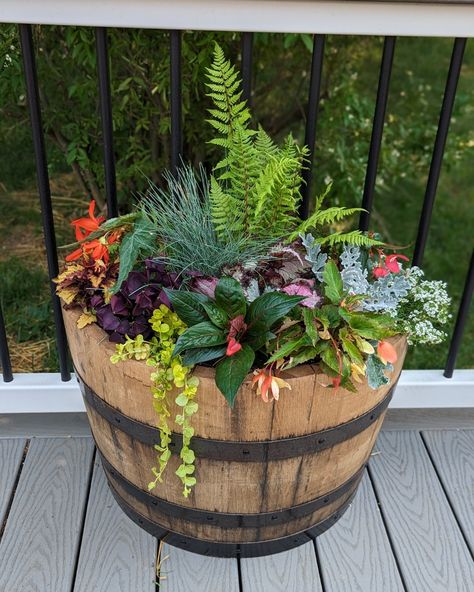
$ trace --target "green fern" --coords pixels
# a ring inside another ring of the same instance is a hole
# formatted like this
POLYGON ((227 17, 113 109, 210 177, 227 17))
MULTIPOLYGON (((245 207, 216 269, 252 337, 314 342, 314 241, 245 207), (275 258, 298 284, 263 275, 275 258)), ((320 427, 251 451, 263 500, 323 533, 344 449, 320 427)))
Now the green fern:
POLYGON ((210 91, 208 95, 212 100, 215 108, 208 110, 212 118, 207 120, 224 138, 213 138, 210 142, 224 147, 238 128, 246 131, 251 115, 245 101, 240 100, 242 93, 240 89, 241 83, 238 72, 230 61, 226 59, 222 49, 216 42, 214 52, 214 60, 211 67, 207 68, 207 76, 209 80, 206 84, 210 91))
POLYGON ((321 245, 327 245, 331 246, 340 245, 349 245, 369 248, 375 246, 382 246, 386 244, 381 241, 371 238, 359 230, 348 232, 335 232, 324 237, 320 237, 316 239, 321 245))
POLYGON ((249 129, 250 111, 242 97, 241 82, 234 66, 225 57, 223 50, 216 43, 213 63, 207 70, 209 96, 213 103, 208 121, 218 134, 209 142, 224 149, 224 157, 214 166, 210 190, 211 215, 218 239, 222 241, 230 237, 265 237, 277 239, 287 236, 289 241, 295 240, 300 233, 314 232, 319 243, 331 245, 348 243, 360 246, 372 246, 380 243, 357 231, 347 233, 337 232, 327 236, 321 236, 321 230, 345 219, 360 211, 359 208, 330 207, 324 210, 323 203, 331 187, 316 199, 314 212, 307 221, 301 221, 297 214, 301 200, 302 172, 306 163, 308 152, 307 147, 300 148, 290 134, 281 146, 277 146, 260 125, 257 131, 249 129))

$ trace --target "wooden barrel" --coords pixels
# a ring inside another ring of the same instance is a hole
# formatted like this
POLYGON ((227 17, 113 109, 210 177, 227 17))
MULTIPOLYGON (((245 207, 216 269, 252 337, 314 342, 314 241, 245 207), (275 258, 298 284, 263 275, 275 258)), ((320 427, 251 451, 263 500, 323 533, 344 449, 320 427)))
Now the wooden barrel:
POLYGON ((112 365, 109 359, 115 348, 96 324, 79 331, 75 325, 80 312, 71 310, 63 312, 72 356, 85 401, 90 425, 113 495, 129 517, 151 533, 169 543, 198 553, 219 556, 257 556, 285 550, 313 539, 337 521, 352 500, 378 434, 405 356, 407 342, 402 336, 391 339, 399 355, 390 385, 374 391, 364 382, 357 393, 325 388, 328 380, 315 365, 306 364, 288 371, 283 376, 291 386, 291 391, 283 389, 279 402, 264 403, 251 388, 249 376, 244 383, 232 411, 215 385, 213 368, 196 367, 195 374, 201 379, 197 397, 200 411, 191 419, 196 434, 191 444, 196 453, 196 485, 187 500, 182 494, 182 484, 174 473, 179 464, 180 426, 175 426, 171 445, 172 455, 162 483, 149 493, 146 486, 152 480, 151 467, 156 464, 154 444, 160 441, 150 390, 150 369, 143 362, 127 361, 112 365))

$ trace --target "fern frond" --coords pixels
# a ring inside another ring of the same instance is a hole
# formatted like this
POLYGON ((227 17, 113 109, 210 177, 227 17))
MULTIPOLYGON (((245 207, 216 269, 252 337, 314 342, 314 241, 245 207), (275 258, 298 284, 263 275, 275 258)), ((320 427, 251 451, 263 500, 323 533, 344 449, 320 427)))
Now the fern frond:
POLYGON ((288 233, 288 230, 292 229, 297 221, 295 215, 300 197, 299 190, 299 184, 294 183, 294 171, 300 169, 300 161, 296 158, 271 156, 267 164, 258 177, 254 188, 252 200, 255 205, 250 228, 251 232, 255 234, 264 232, 272 236, 280 237, 288 233))
POLYGON ((221 241, 226 237, 231 235, 241 224, 242 210, 237 206, 239 205, 233 197, 225 193, 215 177, 211 175, 210 183, 209 198, 211 209, 211 214, 214 227, 218 237, 221 241))
POLYGON ((234 134, 238 127, 246 129, 251 116, 246 101, 240 101, 242 93, 241 83, 238 72, 228 59, 227 61, 221 47, 216 42, 214 50, 214 57, 212 65, 207 70, 207 75, 208 81, 206 84, 209 90, 208 96, 212 99, 215 109, 209 109, 209 113, 213 117, 207 121, 220 133, 227 138, 234 134))
POLYGON ((359 230, 348 232, 336 232, 325 237, 320 237, 315 240, 320 244, 332 246, 337 245, 348 245, 369 248, 375 246, 384 246, 383 242, 369 237, 359 230))

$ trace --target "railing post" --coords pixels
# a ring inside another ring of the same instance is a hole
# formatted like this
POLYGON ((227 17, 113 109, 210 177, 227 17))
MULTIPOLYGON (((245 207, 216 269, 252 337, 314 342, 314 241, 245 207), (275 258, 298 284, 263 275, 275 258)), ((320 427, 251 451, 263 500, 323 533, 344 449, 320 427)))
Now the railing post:
POLYGON ((439 120, 426 189, 418 230, 412 264, 419 267, 422 263, 431 220, 434 203, 439 179, 446 141, 456 94, 457 86, 460 74, 466 42, 466 38, 456 38, 454 43, 448 75, 439 120))
POLYGON ((305 134, 305 144, 309 150, 308 161, 303 172, 302 201, 300 207, 300 217, 305 220, 309 214, 310 196, 312 181, 312 173, 315 149, 316 130, 319 107, 325 39, 325 35, 314 35, 313 40, 313 47, 311 69, 310 84, 307 111, 305 134))
POLYGON ((253 61, 253 46, 254 34, 251 32, 243 32, 241 38, 241 48, 242 70, 242 87, 243 91, 242 98, 247 101, 247 105, 251 108, 252 100, 251 93, 253 61))
POLYGON ((107 210, 107 215, 109 219, 118 216, 115 162, 113 143, 113 124, 111 98, 108 50, 107 29, 103 27, 97 27, 95 31, 96 41, 97 66, 98 72, 102 129, 103 143, 103 153, 107 210))
POLYGON ((171 107, 171 170, 173 175, 175 174, 179 165, 182 154, 182 108, 181 53, 182 33, 178 30, 174 30, 170 32, 170 77, 171 99, 170 103, 171 107))
POLYGON ((467 321, 474 291, 474 249, 471 257, 461 300, 455 325, 451 340, 444 375, 447 379, 453 376, 457 355, 461 344, 462 338, 467 321))
POLYGON ((48 171, 37 79, 35 59, 31 25, 23 24, 19 26, 27 95, 35 157, 38 188, 41 207, 41 212, 46 251, 56 335, 59 363, 62 380, 66 381, 70 379, 70 373, 68 367, 68 359, 67 342, 62 315, 61 303, 55 292, 55 286, 51 280, 57 276, 59 271, 58 264, 55 233, 48 171))
POLYGON ((13 378, 11 363, 6 332, 2 308, 0 302, 0 362, 1 360, 3 378, 4 382, 11 382, 13 378))
POLYGON ((373 202, 378 164, 382 139, 389 89, 396 39, 395 37, 385 37, 379 79, 369 152, 367 166, 362 205, 363 210, 360 215, 359 228, 363 231, 367 231, 369 227, 370 218, 373 202))

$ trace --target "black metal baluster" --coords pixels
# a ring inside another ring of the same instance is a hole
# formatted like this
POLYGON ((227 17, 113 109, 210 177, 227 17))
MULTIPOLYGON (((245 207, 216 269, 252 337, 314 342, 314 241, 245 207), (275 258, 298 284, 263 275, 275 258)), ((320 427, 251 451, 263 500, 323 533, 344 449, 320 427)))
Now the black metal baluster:
MULTIPOLYGON (((48 271, 50 280, 58 275, 58 264, 55 233, 45 146, 44 141, 35 59, 31 25, 23 24, 19 27, 27 94, 36 165, 37 180, 40 202, 44 237, 47 257, 48 271)), ((60 370, 62 381, 70 380, 70 374, 68 366, 67 341, 62 316, 60 299, 56 296, 54 284, 50 281, 50 285, 54 317, 60 370)))
POLYGON ((175 174, 180 162, 182 151, 182 110, 181 65, 181 31, 177 30, 170 31, 170 76, 171 98, 171 172, 175 174))
POLYGON ((464 288, 452 337, 444 374, 445 378, 452 378, 457 356, 461 344, 462 338, 467 321, 474 291, 474 250, 473 250, 468 271, 466 277, 464 288))
POLYGON ((412 265, 420 266, 422 263, 430 225, 432 214, 441 168, 445 146, 460 74, 466 42, 466 38, 455 38, 448 75, 441 109, 438 127, 432 157, 422 211, 419 224, 412 265))
POLYGON ((1 305, 0 308, 0 362, 1 360, 3 378, 4 382, 9 382, 13 380, 13 376, 6 332, 4 320, 1 305))
POLYGON ((305 134, 305 144, 309 150, 308 161, 303 172, 302 201, 300 207, 300 217, 305 220, 309 214, 309 205, 312 180, 312 172, 315 148, 316 130, 319 107, 322 72, 325 39, 325 35, 314 35, 309 93, 307 109, 307 114, 305 134))
POLYGON ((359 225, 360 230, 367 231, 369 227, 370 218, 373 202, 378 164, 383 132, 389 89, 395 47, 396 37, 385 37, 379 77, 378 87, 369 152, 366 173, 362 203, 362 207, 365 211, 361 212, 360 216, 359 225))
POLYGON ((246 100, 249 107, 251 106, 251 92, 252 80, 253 58, 253 46, 254 34, 251 32, 243 32, 241 36, 241 45, 242 67, 242 79, 243 99, 246 100))
POLYGON ((107 29, 102 27, 95 28, 96 43, 97 65, 99 84, 101 116, 103 143, 103 154, 107 208, 107 215, 109 219, 118 216, 115 162, 113 143, 113 126, 108 53, 107 29))

